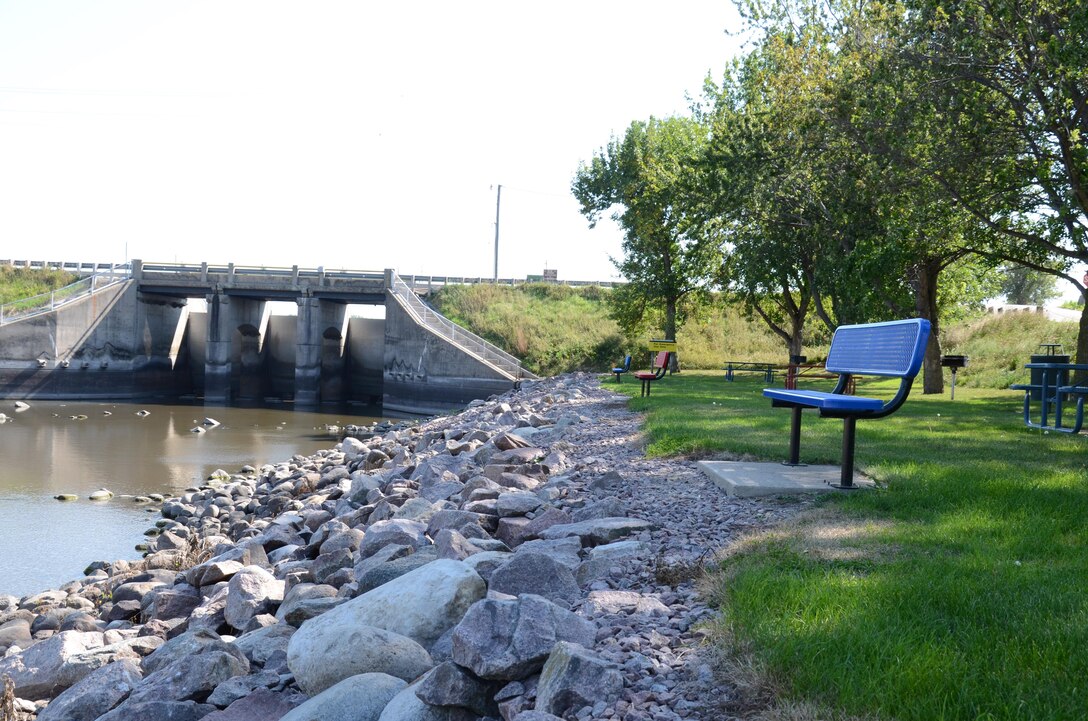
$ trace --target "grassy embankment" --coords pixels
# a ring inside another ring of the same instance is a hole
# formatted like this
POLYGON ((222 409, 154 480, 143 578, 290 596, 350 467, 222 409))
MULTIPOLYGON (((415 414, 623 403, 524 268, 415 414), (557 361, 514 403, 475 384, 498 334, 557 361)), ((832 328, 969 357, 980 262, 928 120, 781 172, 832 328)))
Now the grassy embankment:
MULTIPOLYGON (((576 289, 557 285, 532 284, 515 287, 482 285, 446 287, 431 301, 443 314, 524 360, 531 371, 546 375, 574 370, 603 371, 620 362, 626 352, 635 355, 635 367, 645 367, 648 357, 645 348, 652 332, 630 345, 608 315, 604 300, 610 290, 593 287, 576 289)), ((943 336, 944 352, 970 354, 970 366, 959 374, 958 386, 1002 388, 1027 378, 1022 365, 1042 342, 1062 342, 1069 353, 1075 348, 1076 324, 1048 321, 1039 314, 1020 314, 984 317, 945 328, 943 336)), ((677 333, 683 369, 720 369, 726 360, 784 363, 786 354, 783 342, 758 321, 749 321, 734 309, 718 309, 703 319, 690 321, 677 333)), ((809 326, 815 342, 804 350, 812 359, 826 355, 828 339, 819 322, 813 319, 809 326)))
MULTIPOLYGON (((915 393, 899 412, 883 420, 858 423, 858 467, 879 482, 880 490, 826 497, 797 522, 743 539, 727 550, 707 579, 708 594, 723 612, 713 636, 727 658, 730 677, 747 668, 748 700, 773 694, 781 705, 771 718, 976 719, 1067 719, 1088 717, 1088 594, 1083 593, 1088 571, 1088 445, 1088 438, 1028 430, 1020 420, 1021 394, 1005 390, 957 388, 957 400, 915 393)), ((781 459, 787 455, 788 415, 761 396, 762 380, 746 379, 726 384, 719 374, 700 372, 666 378, 648 399, 632 398, 632 406, 647 413, 648 453, 781 459)), ((802 462, 838 463, 842 423, 811 416, 803 427, 802 462)), ((860 383, 859 394, 891 397, 893 381, 860 383)), ((991 341, 977 329, 964 340, 976 354, 991 341)), ((619 386, 637 395, 637 385, 619 386)))
POLYGON ((48 292, 72 283, 78 279, 75 274, 57 270, 33 270, 22 268, 15 268, 8 266, 0 266, 0 304, 28 298, 40 294, 48 292))
MULTIPOLYGON (((604 299, 610 291, 596 287, 578 288, 544 284, 531 284, 513 287, 483 285, 446 287, 432 301, 435 307, 448 317, 523 360, 531 371, 544 375, 579 370, 600 371, 618 364, 628 352, 635 356, 634 368, 644 367, 648 357, 645 350, 650 333, 633 345, 626 342, 616 323, 608 317, 604 299)), ((707 319, 690 322, 678 332, 683 368, 720 368, 726 359, 776 361, 783 357, 782 343, 760 323, 746 320, 737 312, 726 310, 711 313, 707 319)))

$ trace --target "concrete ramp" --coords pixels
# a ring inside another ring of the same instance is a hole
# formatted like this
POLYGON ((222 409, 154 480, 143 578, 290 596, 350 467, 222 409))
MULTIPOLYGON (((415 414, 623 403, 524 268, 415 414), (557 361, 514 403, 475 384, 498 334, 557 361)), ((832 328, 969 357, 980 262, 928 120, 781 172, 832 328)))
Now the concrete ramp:
POLYGON ((385 325, 385 353, 383 375, 383 407, 388 411, 413 414, 430 414, 462 407, 473 400, 508 391, 521 380, 538 378, 523 368, 518 359, 457 325, 428 306, 391 270, 388 282, 385 325))
MULTIPOLYGON (((696 464, 715 484, 729 495, 740 497, 750 497, 805 493, 835 493, 851 492, 832 487, 840 481, 841 470, 838 466, 822 465, 789 466, 779 463, 732 461, 701 461, 696 464)), ((855 471, 854 484, 860 489, 873 489, 876 483, 855 471)))

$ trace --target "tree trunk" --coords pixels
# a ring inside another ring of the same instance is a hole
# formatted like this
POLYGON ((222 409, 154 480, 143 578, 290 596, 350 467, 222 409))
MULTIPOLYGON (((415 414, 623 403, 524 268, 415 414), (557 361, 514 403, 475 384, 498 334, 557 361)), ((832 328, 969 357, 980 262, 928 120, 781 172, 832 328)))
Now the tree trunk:
POLYGON ((791 332, 788 344, 788 353, 790 357, 802 354, 803 336, 803 330, 805 318, 799 314, 791 317, 791 332))
POLYGON ((939 338, 939 329, 937 298, 937 284, 941 266, 937 260, 927 260, 918 267, 917 274, 915 304, 919 316, 930 321, 931 330, 923 361, 923 394, 943 394, 943 369, 941 365, 941 350, 939 338))
MULTIPOLYGON (((1081 315, 1079 322, 1075 363, 1080 364, 1088 363, 1088 302, 1081 306, 1081 315)), ((1075 371, 1073 383, 1079 385, 1088 385, 1088 371, 1075 371)))
MULTIPOLYGON (((666 301, 665 336, 665 340, 676 341, 676 314, 677 298, 668 298, 666 301)), ((679 373, 678 354, 674 353, 670 358, 670 373, 679 373)))

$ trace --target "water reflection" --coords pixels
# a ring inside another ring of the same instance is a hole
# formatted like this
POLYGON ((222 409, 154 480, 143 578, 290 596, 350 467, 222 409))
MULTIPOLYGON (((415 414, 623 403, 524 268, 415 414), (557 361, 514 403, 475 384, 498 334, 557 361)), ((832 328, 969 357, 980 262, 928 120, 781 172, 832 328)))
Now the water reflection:
POLYGON ((327 425, 366 424, 378 419, 378 408, 354 406, 310 412, 279 406, 257 408, 78 402, 31 402, 31 408, 18 414, 4 407, 9 420, 0 427, 0 594, 21 595, 46 589, 80 576, 83 568, 92 560, 139 557, 132 547, 143 539, 142 533, 158 516, 122 498, 101 505, 85 500, 90 492, 105 486, 118 495, 173 494, 200 482, 218 467, 232 472, 247 464, 257 466, 286 460, 296 453, 309 454, 335 444, 336 438, 325 429, 327 425), (203 433, 191 433, 208 416, 221 423, 203 433), (76 493, 81 500, 63 504, 51 498, 60 493, 76 493))

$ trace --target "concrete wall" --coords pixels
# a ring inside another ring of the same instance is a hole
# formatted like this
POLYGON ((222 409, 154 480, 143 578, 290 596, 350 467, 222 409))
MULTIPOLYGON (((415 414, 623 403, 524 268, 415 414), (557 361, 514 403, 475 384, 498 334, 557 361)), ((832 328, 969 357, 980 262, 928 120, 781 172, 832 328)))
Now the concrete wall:
POLYGON ((348 324, 347 345, 346 352, 348 359, 347 375, 348 389, 348 397, 352 400, 375 405, 382 403, 383 389, 383 367, 385 352, 385 319, 361 318, 350 318, 348 324))
POLYGON ((420 325, 390 295, 386 302, 385 335, 383 369, 383 408, 386 413, 431 414, 464 407, 470 401, 511 390, 513 383, 485 364, 420 325))
POLYGON ((132 281, 73 302, 56 311, 0 327, 0 395, 12 398, 113 398, 167 396, 178 392, 173 367, 181 350, 179 328, 183 328, 187 317, 185 300, 141 296, 132 281))
POLYGON ((263 301, 215 295, 209 309, 219 313, 220 323, 212 338, 212 313, 190 313, 185 299, 143 294, 130 282, 75 302, 55 312, 0 327, 0 398, 125 398, 202 396, 214 403, 237 397, 256 400, 272 397, 299 402, 334 401, 382 402, 387 413, 426 414, 461 408, 471 400, 510 390, 512 381, 420 325, 391 296, 386 299, 386 319, 346 318, 344 304, 304 299, 298 317, 270 316, 263 301))

